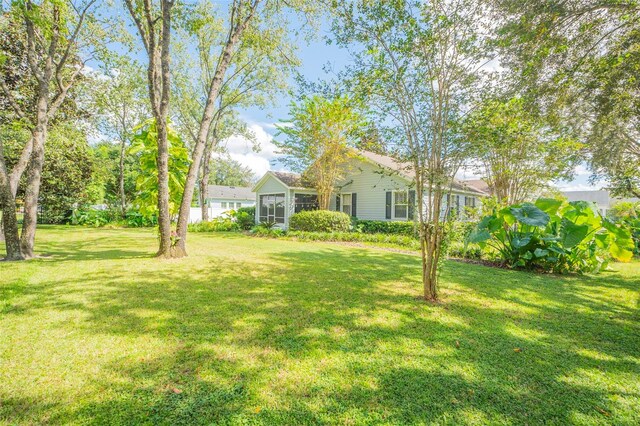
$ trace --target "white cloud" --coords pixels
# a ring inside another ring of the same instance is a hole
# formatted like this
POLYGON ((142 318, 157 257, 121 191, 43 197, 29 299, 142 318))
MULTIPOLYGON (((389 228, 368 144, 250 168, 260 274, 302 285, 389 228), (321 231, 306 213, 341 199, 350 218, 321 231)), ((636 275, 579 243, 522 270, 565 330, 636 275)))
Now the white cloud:
POLYGON ((275 128, 271 123, 250 123, 249 128, 253 133, 255 137, 255 142, 241 135, 235 135, 223 141, 222 145, 226 147, 227 152, 231 158, 248 167, 259 177, 262 177, 267 171, 272 170, 279 156, 277 153, 278 149, 273 142, 273 136, 264 129, 267 128, 275 128))

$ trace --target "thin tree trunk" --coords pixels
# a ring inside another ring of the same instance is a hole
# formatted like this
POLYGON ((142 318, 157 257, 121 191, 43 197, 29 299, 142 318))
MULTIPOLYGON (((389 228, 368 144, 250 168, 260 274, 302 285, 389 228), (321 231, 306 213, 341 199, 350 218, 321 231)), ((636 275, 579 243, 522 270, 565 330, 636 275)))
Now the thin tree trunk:
POLYGON ((212 144, 209 144, 205 150, 204 159, 202 163, 202 173, 200 183, 200 202, 202 214, 202 221, 209 221, 209 211, 207 203, 206 205, 208 185, 210 174, 210 166, 211 152, 212 144))
POLYGON ((260 0, 254 0, 246 17, 235 28, 233 22, 230 23, 231 27, 227 41, 221 55, 216 71, 212 80, 199 129, 197 139, 192 152, 192 161, 188 171, 178 217, 177 230, 178 241, 176 247, 176 256, 186 256, 186 245, 187 229, 191 205, 197 177, 200 167, 207 139, 214 117, 215 102, 220 92, 225 74, 232 59, 232 54, 234 49, 255 13, 260 0))
POLYGON ((123 219, 126 215, 126 198, 124 180, 124 168, 126 148, 126 139, 122 136, 121 144, 119 164, 119 189, 120 195, 121 213, 123 219))

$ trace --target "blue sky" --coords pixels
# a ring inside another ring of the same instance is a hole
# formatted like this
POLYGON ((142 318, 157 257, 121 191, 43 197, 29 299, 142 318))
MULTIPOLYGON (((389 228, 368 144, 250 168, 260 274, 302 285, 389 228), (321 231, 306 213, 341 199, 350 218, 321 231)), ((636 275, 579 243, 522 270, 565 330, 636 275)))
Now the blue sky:
MULTIPOLYGON (((291 96, 284 92, 275 99, 275 105, 266 109, 252 108, 245 109, 240 111, 241 116, 245 119, 254 133, 259 144, 259 150, 253 150, 253 144, 241 137, 233 137, 225 142, 230 156, 250 168, 259 176, 271 169, 282 170, 286 168, 278 161, 277 149, 272 141, 277 132, 274 124, 287 117, 291 96)), ((326 43, 325 39, 329 34, 329 22, 323 22, 314 39, 310 41, 300 41, 298 54, 301 64, 298 72, 304 76, 306 80, 315 81, 330 77, 324 70, 327 66, 335 72, 340 71, 351 61, 349 53, 344 49, 326 43)), ((581 166, 576 169, 576 175, 574 180, 570 182, 558 182, 557 186, 562 189, 571 190, 599 189, 600 185, 593 187, 588 182, 589 172, 585 167, 581 166)), ((462 170, 457 176, 462 179, 478 178, 469 170, 462 170)), ((301 22, 292 16, 291 30, 301 26, 301 22)), ((127 12, 121 9, 115 12, 129 19, 127 12)), ((295 90, 295 83, 292 76, 290 80, 292 90, 295 90)))
MULTIPOLYGON (((270 141, 277 133, 274 123, 288 116, 288 106, 291 100, 289 94, 281 94, 276 101, 276 105, 265 110, 254 108, 241 111, 242 116, 250 123, 260 143, 261 152, 251 152, 250 144, 240 138, 232 138, 228 143, 228 148, 232 157, 246 165, 250 166, 259 175, 263 174, 267 169, 287 169, 278 162, 277 150, 270 141)), ((335 45, 327 44, 324 37, 329 35, 329 26, 325 23, 320 30, 316 39, 308 43, 303 41, 299 47, 299 57, 302 63, 298 71, 308 80, 314 81, 328 78, 325 68, 335 71, 341 70, 351 61, 349 52, 335 45)), ((602 184, 592 186, 588 180, 590 173, 584 166, 578 166, 575 171, 575 178, 571 181, 565 181, 554 183, 558 188, 564 190, 579 190, 600 189, 602 184)), ((479 177, 470 170, 461 170, 458 174, 459 179, 474 179, 479 177)), ((292 79, 291 84, 295 91, 295 84, 292 79)))

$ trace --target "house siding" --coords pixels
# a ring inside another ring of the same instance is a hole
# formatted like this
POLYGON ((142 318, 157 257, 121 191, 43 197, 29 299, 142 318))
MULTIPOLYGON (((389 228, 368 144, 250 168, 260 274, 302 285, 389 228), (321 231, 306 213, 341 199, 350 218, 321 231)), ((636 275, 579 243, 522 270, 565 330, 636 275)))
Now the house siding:
MULTIPOLYGON (((392 171, 367 161, 354 159, 346 178, 336 185, 339 190, 332 195, 329 210, 336 210, 336 195, 343 193, 357 194, 356 213, 357 218, 365 220, 393 221, 398 220, 414 220, 409 218, 395 219, 392 214, 391 220, 386 217, 386 193, 390 191, 410 190, 415 188, 410 180, 392 171)), ((285 223, 277 226, 288 229, 289 220, 295 209, 295 193, 315 193, 315 191, 289 188, 273 176, 268 176, 256 190, 256 205, 258 213, 256 217, 256 223, 259 223, 259 195, 281 193, 285 193, 285 223)), ((477 194, 466 193, 462 191, 453 191, 452 194, 461 196, 460 206, 464 208, 464 196, 473 196, 476 200, 476 205, 480 206, 480 198, 477 194)), ((445 197, 441 214, 444 218, 447 209, 445 197)), ((422 202, 426 202, 427 194, 422 202)))
MULTIPOLYGON (((341 189, 340 193, 357 193, 357 218, 367 220, 389 220, 385 218, 386 191, 407 190, 411 187, 411 183, 400 176, 375 165, 365 162, 354 160, 351 171, 345 179, 337 185, 341 189)), ((330 210, 336 210, 336 204, 335 195, 331 200, 330 210)))

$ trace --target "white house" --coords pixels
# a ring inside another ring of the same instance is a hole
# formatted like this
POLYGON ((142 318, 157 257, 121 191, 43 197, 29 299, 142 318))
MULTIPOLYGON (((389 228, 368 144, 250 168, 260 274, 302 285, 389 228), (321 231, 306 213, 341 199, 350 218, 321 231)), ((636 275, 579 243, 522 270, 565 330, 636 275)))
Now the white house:
POLYGON ((609 209, 619 202, 629 201, 630 202, 640 202, 640 199, 636 198, 619 198, 611 196, 608 190, 592 190, 590 191, 565 191, 561 193, 570 201, 587 201, 595 204, 598 210, 603 216, 607 216, 609 209))
MULTIPOLYGON (((357 157, 352 160, 346 178, 337 184, 338 191, 332 198, 330 209, 344 212, 359 219, 389 221, 408 221, 414 219, 415 193, 411 169, 407 163, 398 162, 394 158, 365 151, 359 151, 357 157)), ((256 223, 265 222, 276 222, 280 228, 287 228, 290 216, 299 211, 317 209, 317 194, 315 189, 307 187, 302 183, 300 175, 292 173, 268 171, 258 182, 253 189, 256 195, 256 223)), ((450 211, 454 214, 461 214, 465 207, 473 207, 480 206, 480 199, 488 194, 459 181, 454 181, 451 186, 450 211)), ((445 200, 444 213, 448 208, 445 200)))
MULTIPOLYGON (((206 202, 210 219, 218 217, 227 212, 233 210, 237 210, 238 208, 255 206, 256 202, 256 194, 248 187, 231 186, 209 185, 207 192, 206 202)), ((195 208, 191 208, 190 215, 190 222, 198 222, 202 220, 202 212, 200 207, 195 208)))

